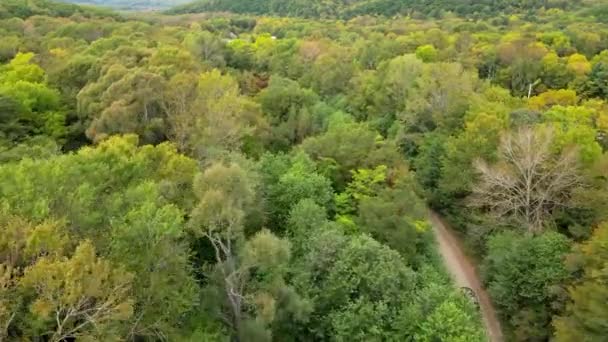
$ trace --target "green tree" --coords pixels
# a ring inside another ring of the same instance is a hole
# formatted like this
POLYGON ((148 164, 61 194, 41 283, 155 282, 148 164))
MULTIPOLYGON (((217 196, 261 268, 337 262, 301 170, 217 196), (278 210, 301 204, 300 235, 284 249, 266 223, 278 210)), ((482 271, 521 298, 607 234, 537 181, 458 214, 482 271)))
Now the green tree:
POLYGON ((269 118, 268 120, 273 126, 273 140, 277 140, 276 144, 280 144, 284 141, 283 145, 289 146, 299 143, 305 138, 320 130, 321 120, 312 116, 313 107, 319 100, 317 95, 310 89, 303 88, 295 81, 276 76, 272 76, 267 87, 258 94, 258 101, 260 102, 263 113, 269 118))
POLYGON ((585 96, 592 97, 600 97, 598 98, 608 99, 608 82, 606 81, 608 74, 608 62, 601 61, 593 65, 587 81, 583 84, 582 88, 582 92, 585 96))
POLYGON ((299 153, 289 160, 280 156, 267 155, 260 161, 262 170, 264 174, 264 197, 267 203, 269 226, 274 231, 279 232, 284 230, 292 207, 300 201, 308 198, 324 208, 331 207, 333 196, 333 191, 329 180, 318 172, 315 163, 304 153, 299 153))
POLYGON ((509 231, 492 236, 488 243, 488 253, 484 260, 484 273, 489 293, 500 310, 500 314, 505 318, 514 329, 515 339, 520 340, 543 340, 552 335, 549 326, 552 313, 552 303, 556 298, 557 288, 568 278, 568 273, 562 261, 570 249, 570 244, 567 238, 559 233, 547 232, 537 236, 525 235, 509 231))
POLYGON ((338 340, 367 337, 382 340, 397 337, 390 331, 396 317, 392 312, 400 307, 413 291, 415 274, 407 267, 398 253, 366 236, 359 236, 351 239, 343 237, 337 230, 324 230, 311 235, 308 250, 304 258, 296 263, 296 285, 308 298, 314 298, 314 310, 311 316, 312 321, 307 325, 311 328, 300 336, 331 336, 338 340), (367 324, 362 325, 360 320, 368 318, 367 324))
POLYGON ((40 135, 45 135, 55 139, 61 139, 65 134, 65 114, 62 109, 59 93, 47 85, 45 81, 46 75, 43 69, 31 62, 35 54, 30 53, 24 54, 19 53, 9 64, 0 66, 0 120, 0 138, 16 141, 24 140, 27 136, 40 135))
POLYGON ((590 240, 575 247, 573 252, 568 259, 568 266, 581 275, 569 289, 570 299, 563 314, 554 318, 553 324, 556 330, 555 335, 557 341, 570 341, 578 339, 588 341, 601 341, 608 333, 608 327, 605 323, 608 319, 608 310, 604 304, 608 298, 608 273, 606 267, 606 261, 608 257, 606 246, 608 239, 608 225, 604 224, 595 230, 590 240))
POLYGON ((277 296, 284 287, 283 276, 287 270, 286 265, 289 261, 290 254, 289 241, 278 238, 267 230, 260 231, 251 238, 246 240, 244 222, 247 212, 254 199, 255 186, 251 177, 236 164, 224 165, 218 162, 196 177, 194 186, 199 201, 192 211, 190 224, 195 234, 205 237, 213 246, 215 257, 215 277, 219 288, 225 301, 220 307, 220 316, 228 325, 237 340, 246 340, 251 336, 257 336, 262 340, 269 340, 268 327, 274 319, 277 308, 277 296), (253 310, 254 316, 248 315, 253 310))
POLYGON ((200 32, 190 32, 184 39, 184 44, 191 52, 195 56, 199 57, 204 63, 210 67, 215 68, 223 67, 225 64, 225 58, 224 56, 226 47, 219 37, 207 31, 202 31, 200 32))
POLYGON ((314 159, 318 160, 321 168, 328 168, 328 172, 338 189, 342 189, 350 178, 350 171, 362 167, 374 167, 381 164, 390 165, 401 158, 395 145, 390 141, 385 140, 365 123, 357 123, 347 116, 336 114, 330 120, 327 132, 321 135, 306 139, 300 147, 314 159))
POLYGON ((381 190, 375 196, 363 198, 359 205, 359 215, 355 221, 362 231, 367 233, 382 243, 401 253, 402 257, 409 265, 416 266, 425 261, 424 257, 428 254, 428 249, 430 245, 430 228, 426 220, 426 208, 424 204, 417 196, 414 190, 413 181, 409 179, 399 179, 394 187, 381 190))
POLYGON ((423 45, 416 48, 416 57, 427 63, 431 62, 435 62, 437 58, 437 51, 433 45, 423 45))
MULTIPOLYGON (((8 208, 8 214, 22 216, 35 223, 58 218, 66 221, 65 232, 75 241, 90 240, 102 257, 110 262, 121 264, 134 278, 130 296, 133 301, 133 316, 121 325, 129 328, 122 337, 164 336, 171 335, 184 317, 194 307, 197 288, 191 267, 189 247, 184 244, 184 212, 190 211, 194 198, 191 186, 197 163, 177 153, 175 147, 168 144, 138 147, 137 137, 113 137, 94 148, 83 148, 78 153, 51 157, 47 159, 27 160, 0 166, 2 177, 0 188, 2 207, 8 208)), ((63 235, 55 233, 56 238, 43 240, 50 243, 63 235)))
POLYGON ((454 302, 446 301, 435 309, 425 320, 420 327, 421 332, 415 335, 415 341, 427 342, 434 341, 453 341, 457 342, 474 341, 485 341, 486 339, 482 331, 475 323, 472 317, 454 302))

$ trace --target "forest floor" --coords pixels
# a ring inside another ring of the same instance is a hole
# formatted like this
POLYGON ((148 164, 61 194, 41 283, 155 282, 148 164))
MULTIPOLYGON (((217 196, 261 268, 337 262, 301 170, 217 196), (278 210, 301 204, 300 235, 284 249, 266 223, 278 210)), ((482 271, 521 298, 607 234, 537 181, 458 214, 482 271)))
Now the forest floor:
POLYGON ((479 302, 479 306, 486 330, 491 342, 503 342, 503 337, 499 320, 490 298, 483 286, 474 263, 465 253, 460 240, 450 229, 440 216, 431 211, 430 218, 433 225, 440 253, 444 261, 446 267, 458 287, 468 287, 474 291, 479 302))

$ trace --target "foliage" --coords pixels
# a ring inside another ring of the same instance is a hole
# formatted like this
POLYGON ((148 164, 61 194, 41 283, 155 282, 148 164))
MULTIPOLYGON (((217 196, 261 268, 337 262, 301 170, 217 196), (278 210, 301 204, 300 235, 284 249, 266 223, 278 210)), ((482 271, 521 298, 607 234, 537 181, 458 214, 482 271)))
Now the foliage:
MULTIPOLYGON (((0 9, 0 340, 60 340, 64 332, 89 340, 280 341, 386 340, 391 341, 484 341, 479 313, 454 287, 440 267, 425 204, 430 204, 460 231, 473 256, 485 261, 484 274, 510 340, 583 339, 580 335, 601 336, 604 311, 591 304, 602 301, 603 227, 591 230, 607 220, 608 111, 606 81, 608 58, 608 24, 603 1, 531 0, 311 0, 201 0, 167 12, 120 12, 42 0, 3 0, 0 9), (99 316, 70 316, 109 302, 99 316), (64 297, 82 290, 86 303, 64 297), (49 314, 67 319, 57 323, 49 314), (564 263, 571 244, 577 245, 564 263), (56 310, 70 304, 73 311, 56 310)), ((164 0, 110 0, 102 3, 120 9, 156 9, 168 5, 164 0)))
POLYGON ((272 14, 311 17, 342 17, 349 18, 360 14, 381 15, 389 15, 397 13, 406 14, 414 12, 419 12, 431 16, 450 11, 466 15, 485 15, 494 14, 498 11, 525 11, 540 8, 549 4, 553 7, 562 8, 568 7, 571 2, 557 1, 548 3, 544 1, 533 1, 523 2, 516 0, 502 0, 495 2, 487 0, 479 1, 460 1, 456 0, 436 1, 409 0, 405 1, 387 0, 373 0, 341 1, 328 2, 316 1, 306 4, 293 0, 282 2, 270 0, 242 1, 208 0, 201 0, 173 9, 169 13, 182 13, 212 11, 230 11, 238 13, 272 14))
POLYGON ((27 54, 18 54, 6 65, 0 67, 0 92, 2 123, 0 127, 0 138, 12 141, 21 141, 28 136, 43 135, 58 139, 65 135, 65 114, 61 109, 59 93, 55 89, 49 88, 45 81, 45 71, 37 65, 32 63, 33 53, 27 54))
POLYGON ((512 232, 503 232, 491 237, 488 243, 488 252, 484 262, 484 271, 489 292, 505 318, 514 328, 515 339, 520 340, 531 338, 536 340, 545 339, 551 335, 548 325, 552 313, 552 307, 560 283, 566 279, 568 275, 563 259, 569 250, 569 243, 566 237, 558 233, 552 232, 547 232, 537 236, 522 235, 512 232))
POLYGON ((570 300, 563 316, 556 317, 553 323, 556 329, 556 341, 566 341, 574 339, 584 339, 592 341, 601 340, 606 334, 607 327, 605 323, 608 316, 608 312, 605 306, 600 304, 605 301, 608 294, 606 290, 608 281, 605 262, 607 250, 606 245, 608 238, 608 227, 604 224, 597 228, 590 240, 576 247, 573 253, 568 258, 568 265, 576 272, 582 272, 582 278, 577 280, 569 290, 570 300))
POLYGON ((132 275, 104 260, 96 259, 95 250, 90 242, 85 241, 79 245, 71 258, 66 260, 50 260, 44 257, 40 259, 33 265, 25 269, 20 285, 27 291, 33 290, 36 297, 30 307, 35 320, 40 320, 53 333, 49 333, 51 341, 59 341, 69 338, 112 338, 117 335, 111 330, 116 321, 128 320, 133 314, 133 301, 128 297, 131 287, 132 275))

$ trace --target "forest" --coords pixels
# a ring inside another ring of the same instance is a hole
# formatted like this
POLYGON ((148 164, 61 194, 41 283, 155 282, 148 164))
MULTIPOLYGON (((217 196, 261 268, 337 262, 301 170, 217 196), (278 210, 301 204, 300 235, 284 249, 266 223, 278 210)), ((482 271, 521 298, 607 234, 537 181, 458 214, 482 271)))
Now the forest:
POLYGON ((608 5, 602 0, 449 0, 361 0, 351 1, 201 0, 163 12, 115 12, 109 9, 43 0, 1 0, 0 5, 0 341, 269 341, 362 341, 479 342, 490 341, 476 303, 454 284, 439 255, 428 210, 438 213, 457 233, 471 259, 475 261, 501 322, 505 341, 603 342, 608 334, 608 43, 608 5))
POLYGON ((168 9, 177 5, 183 5, 189 3, 189 0, 64 0, 62 1, 83 5, 90 5, 108 7, 116 10, 135 11, 144 11, 168 9))

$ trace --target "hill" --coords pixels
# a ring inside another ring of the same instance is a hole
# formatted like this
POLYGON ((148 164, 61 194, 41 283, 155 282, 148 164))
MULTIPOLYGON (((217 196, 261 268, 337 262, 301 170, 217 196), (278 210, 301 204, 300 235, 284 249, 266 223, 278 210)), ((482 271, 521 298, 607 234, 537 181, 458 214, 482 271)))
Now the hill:
POLYGON ((161 9, 165 9, 179 5, 182 5, 188 2, 188 0, 62 0, 71 3, 90 5, 109 7, 114 9, 127 10, 140 10, 161 9))
POLYGON ((175 14, 180 13, 190 13, 214 11, 228 11, 238 13, 265 14, 305 17, 342 18, 348 18, 360 15, 380 15, 391 16, 400 14, 405 15, 439 16, 443 13, 450 12, 465 16, 473 15, 482 16, 489 16, 503 13, 522 12, 544 8, 575 8, 581 4, 582 0, 533 0, 529 1, 517 0, 338 0, 334 1, 314 0, 198 0, 189 4, 177 7, 168 12, 175 14))
POLYGON ((109 10, 101 8, 85 6, 46 0, 3 0, 0 4, 0 19, 13 18, 13 17, 26 18, 36 15, 44 15, 54 17, 68 17, 77 14, 90 18, 93 17, 100 17, 117 16, 109 10))

